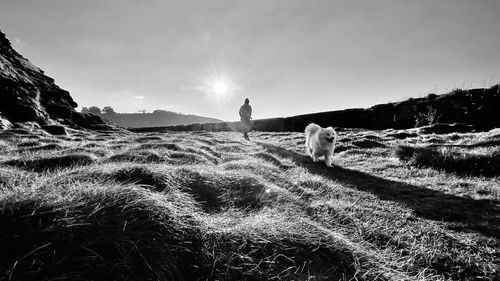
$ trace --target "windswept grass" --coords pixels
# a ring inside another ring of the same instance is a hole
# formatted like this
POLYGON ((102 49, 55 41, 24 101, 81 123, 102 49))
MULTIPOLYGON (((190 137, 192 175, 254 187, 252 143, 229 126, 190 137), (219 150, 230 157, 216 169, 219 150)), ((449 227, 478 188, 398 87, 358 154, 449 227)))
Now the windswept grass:
POLYGON ((144 137, 140 137, 135 139, 134 141, 138 143, 142 143, 154 141, 161 141, 164 139, 158 136, 146 136, 144 137))
POLYGON ((36 186, 38 181, 40 180, 39 175, 17 170, 12 168, 6 168, 0 167, 0 195, 4 191, 16 189, 30 189, 31 186, 36 186))
POLYGON ((38 145, 23 149, 20 151, 26 151, 33 152, 47 150, 59 150, 63 148, 62 146, 56 143, 49 143, 51 144, 38 145))
POLYGON ((0 201, 2 208, 0 215, 0 246, 2 250, 0 257, 0 271, 4 280, 114 280, 118 279, 167 280, 194 280, 202 276, 201 241, 201 233, 196 221, 188 215, 191 211, 178 202, 171 202, 167 196, 159 196, 133 186, 77 184, 57 187, 57 192, 49 189, 35 190, 27 194, 21 191, 4 194, 0 201), (61 195, 59 190, 64 190, 61 195))
POLYGON ((251 141, 245 141, 239 133, 177 132, 145 134, 69 131, 67 136, 48 137, 32 128, 4 133, 0 144, 0 280, 500 280, 500 184, 497 179, 499 132, 421 135, 415 130, 368 131, 357 129, 341 129, 331 168, 311 161, 304 151, 304 135, 297 133, 250 133, 251 141))
POLYGON ((31 147, 36 146, 40 144, 39 141, 24 141, 22 142, 17 145, 20 148, 27 147, 31 147))
POLYGON ((256 176, 234 171, 222 171, 218 169, 195 167, 185 167, 175 171, 175 176, 174 180, 178 181, 182 190, 192 195, 196 200, 202 204, 205 210, 219 210, 222 208, 234 207, 246 209, 256 208, 261 206, 266 193, 270 193, 270 185, 256 176))
POLYGON ((451 148, 425 147, 409 146, 399 145, 394 152, 395 156, 402 160, 418 167, 430 167, 436 169, 468 176, 486 176, 493 177, 500 176, 500 150, 491 150, 484 152, 470 152, 451 148))
POLYGON ((17 167, 21 169, 37 172, 42 172, 49 171, 57 169, 70 168, 79 165, 89 165, 95 162, 96 160, 93 156, 86 154, 70 154, 68 155, 57 156, 37 157, 23 157, 16 159, 6 161, 2 164, 9 166, 17 167))
POLYGON ((175 151, 181 151, 185 150, 179 145, 174 143, 145 143, 138 146, 137 149, 165 149, 175 151))
POLYGON ((153 150, 138 150, 136 151, 130 151, 122 153, 115 154, 108 158, 108 161, 115 162, 123 162, 146 163, 158 163, 165 159, 157 152, 153 150))
POLYGON ((107 169, 95 169, 95 168, 88 173, 80 172, 83 176, 98 179, 105 180, 109 179, 121 183, 131 183, 139 185, 158 192, 165 192, 173 189, 168 176, 166 173, 170 170, 160 169, 145 165, 123 165, 121 166, 108 166, 107 169))
MULTIPOLYGON (((356 276, 359 260, 352 254, 352 250, 341 238, 332 236, 322 228, 301 217, 284 216, 268 211, 263 211, 256 214, 245 216, 235 224, 230 222, 244 216, 238 213, 230 212, 215 217, 210 221, 211 229, 206 234, 208 251, 214 260, 214 273, 222 277, 221 280, 345 280, 349 280, 348 276, 356 276)), ((376 280, 377 276, 369 275, 371 280, 376 280)), ((358 279, 366 279, 360 273, 358 279)))

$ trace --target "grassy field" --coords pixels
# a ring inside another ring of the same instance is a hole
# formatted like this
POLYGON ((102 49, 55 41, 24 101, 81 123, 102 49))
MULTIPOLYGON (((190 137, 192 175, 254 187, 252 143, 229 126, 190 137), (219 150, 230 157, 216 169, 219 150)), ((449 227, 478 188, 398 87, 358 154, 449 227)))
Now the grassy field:
POLYGON ((17 129, 0 133, 0 280, 500 280, 500 129, 480 133, 424 135, 415 130, 397 131, 341 130, 331 169, 322 162, 314 163, 305 155, 303 134, 251 132, 251 141, 245 141, 240 133, 191 132, 175 132, 143 134, 71 131, 69 135, 57 137, 26 129, 17 129))

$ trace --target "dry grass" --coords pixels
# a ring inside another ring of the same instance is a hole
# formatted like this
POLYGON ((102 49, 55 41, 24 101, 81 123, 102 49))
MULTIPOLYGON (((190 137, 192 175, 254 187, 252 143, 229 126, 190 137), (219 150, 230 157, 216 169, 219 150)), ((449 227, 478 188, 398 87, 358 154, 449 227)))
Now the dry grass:
POLYGON ((49 171, 57 169, 70 168, 74 166, 81 165, 89 165, 94 163, 95 159, 91 155, 83 154, 70 154, 66 155, 47 157, 24 157, 18 158, 11 160, 6 161, 2 164, 9 166, 12 166, 27 170, 38 172, 42 172, 49 171))
POLYGON ((458 148, 415 146, 411 146, 399 145, 394 152, 396 157, 418 167, 430 167, 436 169, 459 174, 460 175, 479 176, 496 177, 500 176, 500 148, 490 149, 483 152, 470 149, 458 148))
POLYGON ((354 129, 342 129, 332 168, 327 168, 323 162, 314 163, 304 154, 302 133, 251 133, 252 142, 235 133, 189 132, 122 134, 70 131, 67 136, 49 137, 33 129, 3 131, 0 148, 0 280, 496 280, 500 279, 500 185, 498 179, 498 148, 500 141, 498 130, 482 133, 438 135, 420 135, 414 130, 367 131, 354 129))
POLYGON ((42 190, 35 189, 27 194, 21 191, 8 193, 2 196, 0 203, 3 208, 0 218, 1 271, 3 280, 105 280, 128 279, 159 280, 192 280, 201 276, 200 268, 196 269, 195 265, 202 265, 200 258, 195 253, 201 252, 201 234, 196 221, 187 215, 192 211, 178 202, 171 202, 168 196, 159 196, 134 186, 103 184, 78 184, 57 186, 55 191, 47 187, 42 190))

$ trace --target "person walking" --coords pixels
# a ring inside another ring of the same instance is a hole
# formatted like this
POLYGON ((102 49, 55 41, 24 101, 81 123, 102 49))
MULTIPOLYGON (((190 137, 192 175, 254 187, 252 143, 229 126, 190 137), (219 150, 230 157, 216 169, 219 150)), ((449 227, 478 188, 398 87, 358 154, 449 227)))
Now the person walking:
POLYGON ((239 112, 242 131, 245 139, 249 140, 248 133, 251 129, 252 125, 250 120, 252 119, 251 114, 252 116, 252 108, 249 104, 249 100, 250 99, 246 98, 244 103, 240 108, 239 112))

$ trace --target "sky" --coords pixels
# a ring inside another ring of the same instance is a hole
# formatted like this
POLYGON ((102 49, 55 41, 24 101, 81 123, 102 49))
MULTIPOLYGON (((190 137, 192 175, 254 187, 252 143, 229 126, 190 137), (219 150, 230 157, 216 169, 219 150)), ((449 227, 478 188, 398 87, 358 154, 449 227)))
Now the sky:
POLYGON ((79 106, 111 106, 118 112, 152 111, 158 109, 217 118, 230 121, 238 119, 238 109, 246 97, 250 99, 254 119, 290 116, 318 112, 370 106, 433 93, 441 94, 457 88, 489 87, 500 82, 500 1, 496 0, 260 0, 105 0, 0 0, 0 27, 16 50, 52 77, 60 87, 69 91, 79 106))

